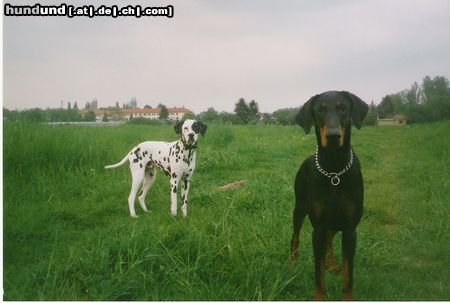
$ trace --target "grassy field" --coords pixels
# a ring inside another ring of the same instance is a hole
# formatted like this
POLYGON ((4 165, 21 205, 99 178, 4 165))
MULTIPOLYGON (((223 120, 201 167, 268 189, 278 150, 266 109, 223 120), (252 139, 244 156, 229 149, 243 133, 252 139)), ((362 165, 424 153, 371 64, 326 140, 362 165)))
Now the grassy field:
MULTIPOLYGON (((127 167, 105 172, 102 166, 119 161, 135 144, 147 140, 176 140, 175 134, 170 126, 137 126, 99 127, 4 124, 4 198, 3 205, 4 235, 4 300, 311 300, 313 292, 313 265, 310 222, 306 222, 302 231, 299 262, 292 268, 288 265, 291 231, 291 216, 294 204, 293 183, 299 164, 316 148, 314 135, 305 136, 300 127, 264 126, 211 126, 199 145, 197 164, 190 193, 189 218, 171 217, 168 178, 161 173, 146 199, 152 213, 146 214, 136 205, 139 218, 134 220, 129 217, 127 202, 130 185, 130 173, 127 167), (219 186, 242 179, 248 180, 245 188, 225 192, 218 190, 219 186)), ((358 300, 450 300, 449 216, 450 184, 450 121, 434 124, 387 128, 366 127, 353 133, 353 145, 361 161, 366 191, 364 218, 358 228, 358 244, 355 265, 355 295, 358 300)), ((342 277, 327 273, 328 299, 341 300, 342 277)), ((340 237, 334 243, 340 260, 340 237)))

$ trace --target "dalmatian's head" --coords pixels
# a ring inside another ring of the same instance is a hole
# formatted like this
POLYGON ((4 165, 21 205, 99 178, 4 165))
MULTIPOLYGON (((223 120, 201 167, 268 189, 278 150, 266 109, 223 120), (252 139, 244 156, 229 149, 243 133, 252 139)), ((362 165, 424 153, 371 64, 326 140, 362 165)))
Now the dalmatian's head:
POLYGON ((204 136, 208 126, 200 121, 194 120, 188 119, 190 120, 183 120, 177 123, 174 127, 176 133, 181 136, 181 140, 187 147, 195 147, 197 143, 199 136, 200 135, 204 136))

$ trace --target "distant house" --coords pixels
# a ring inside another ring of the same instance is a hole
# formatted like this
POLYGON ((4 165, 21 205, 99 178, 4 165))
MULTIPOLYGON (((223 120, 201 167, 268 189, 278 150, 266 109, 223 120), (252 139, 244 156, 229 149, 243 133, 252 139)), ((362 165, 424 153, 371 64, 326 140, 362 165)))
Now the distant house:
MULTIPOLYGON (((86 110, 86 109, 79 111, 83 116, 86 112, 91 111, 95 113, 96 117, 96 121, 101 121, 105 113, 113 120, 128 120, 131 118, 139 118, 152 119, 156 120, 159 119, 160 109, 158 108, 142 108, 144 109, 136 108, 127 108, 129 109, 104 110, 106 109, 86 110)), ((187 113, 192 112, 188 109, 184 107, 181 108, 175 107, 171 108, 167 108, 169 114, 168 119, 170 120, 177 121, 182 120, 187 113)))
POLYGON ((170 120, 178 121, 183 119, 186 114, 191 112, 193 112, 183 107, 181 108, 174 107, 172 108, 167 108, 168 110, 169 115, 168 118, 170 120))
POLYGON ((389 118, 381 119, 377 117, 376 125, 379 126, 399 126, 406 125, 406 123, 407 121, 405 116, 401 115, 397 115, 392 118, 389 118))
POLYGON ((156 119, 154 120, 159 119, 159 115, 160 109, 156 108, 145 108, 143 109, 137 108, 133 109, 123 109, 119 110, 123 113, 125 119, 128 120, 131 118, 137 118, 156 119))

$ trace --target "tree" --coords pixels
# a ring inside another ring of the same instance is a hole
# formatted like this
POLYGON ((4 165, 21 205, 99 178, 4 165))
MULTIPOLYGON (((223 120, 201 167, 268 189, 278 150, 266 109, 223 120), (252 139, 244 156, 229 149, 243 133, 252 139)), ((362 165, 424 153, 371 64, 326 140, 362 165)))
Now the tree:
POLYGON ((276 123, 278 124, 285 125, 289 125, 294 124, 296 123, 295 118, 295 117, 299 110, 299 108, 283 108, 273 112, 272 116, 276 123))
POLYGON ((105 110, 103 117, 102 118, 102 122, 108 122, 109 120, 108 115, 107 117, 107 113, 105 110))
POLYGON ((159 119, 162 120, 167 120, 169 116, 169 113, 166 106, 165 105, 161 105, 160 110, 159 119))
POLYGON ((152 106, 148 105, 145 105, 144 108, 147 109, 152 109, 152 106))
POLYGON ((450 119, 450 93, 449 80, 442 76, 437 76, 432 79, 427 75, 423 80, 422 87, 424 98, 424 103, 426 111, 430 113, 429 114, 431 120, 435 120, 450 119))
POLYGON ((22 111, 21 110, 20 115, 21 119, 26 122, 36 123, 45 122, 46 117, 46 113, 42 109, 38 108, 28 110, 22 111))
POLYGON ((196 119, 196 117, 194 113, 192 112, 188 112, 184 114, 183 118, 186 119, 196 119))
POLYGON ((68 105, 67 110, 70 111, 71 111, 72 107, 71 109, 71 102, 68 102, 68 105))
POLYGON ((384 118, 393 117, 394 113, 394 107, 393 102, 391 98, 391 95, 386 95, 378 106, 377 110, 379 114, 380 118, 384 118))
POLYGON ((73 107, 73 109, 76 113, 77 112, 79 111, 78 106, 76 100, 73 107))
POLYGON ((120 108, 119 103, 120 102, 116 102, 116 106, 115 104, 116 109, 119 109, 120 108))
POLYGON ((219 115, 221 122, 227 124, 231 124, 238 123, 237 120, 237 118, 235 114, 224 111, 222 111, 219 115))
POLYGON ((206 122, 215 122, 219 121, 219 114, 213 107, 209 107, 206 112, 205 112, 200 116, 202 116, 202 120, 206 122))
POLYGON ((11 111, 5 108, 3 108, 3 118, 7 121, 15 122, 20 120, 20 112, 16 110, 13 110, 11 111))
POLYGON ((259 105, 253 99, 248 105, 248 113, 249 117, 248 118, 249 122, 253 124, 257 123, 259 119, 259 105))
POLYGON ((363 122, 366 125, 375 125, 377 118, 378 113, 377 112, 377 108, 374 102, 375 101, 372 101, 369 106, 369 109, 367 114, 363 122))
POLYGON ((271 114, 267 113, 263 113, 262 116, 262 123, 265 124, 274 124, 275 122, 275 120, 271 114))
POLYGON ((238 102, 235 105, 234 113, 235 113, 237 122, 241 124, 248 124, 249 120, 249 107, 243 98, 240 98, 238 102))
POLYGON ((94 122, 96 120, 96 116, 94 112, 93 111, 90 111, 86 112, 83 118, 84 121, 90 122, 94 122))

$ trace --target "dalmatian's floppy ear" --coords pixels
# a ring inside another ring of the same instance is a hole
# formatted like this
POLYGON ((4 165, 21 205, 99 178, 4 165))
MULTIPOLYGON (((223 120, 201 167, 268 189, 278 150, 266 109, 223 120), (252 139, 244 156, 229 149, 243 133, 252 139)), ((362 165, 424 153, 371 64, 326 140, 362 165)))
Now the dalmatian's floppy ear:
POLYGON ((368 110, 368 106, 365 102, 355 95, 347 91, 341 91, 340 93, 346 97, 351 103, 352 105, 351 118, 356 128, 359 129, 362 127, 362 122, 367 114, 368 110))
POLYGON ((200 128, 201 126, 200 130, 200 134, 203 136, 204 136, 207 130, 207 125, 202 122, 200 122, 200 128))
POLYGON ((182 126, 184 123, 184 121, 182 120, 179 122, 175 125, 174 124, 174 129, 176 133, 176 134, 181 135, 182 130, 182 126))
POLYGON ((316 96, 311 97, 301 108, 295 117, 295 120, 297 124, 303 128, 306 134, 309 134, 310 131, 313 123, 313 114, 312 109, 315 98, 319 95, 314 95, 316 96))
POLYGON ((196 120, 194 124, 193 123, 193 128, 196 133, 200 133, 203 137, 205 134, 207 129, 207 125, 200 121, 196 120))

